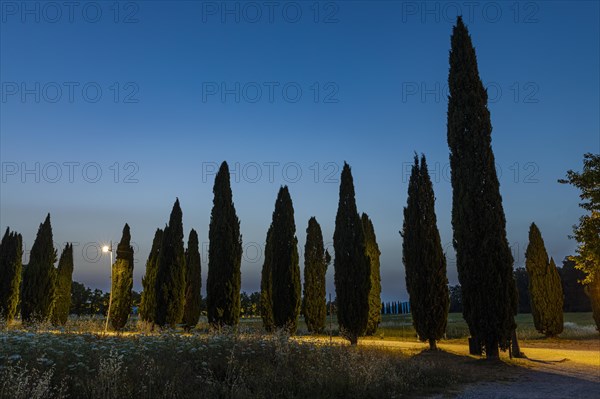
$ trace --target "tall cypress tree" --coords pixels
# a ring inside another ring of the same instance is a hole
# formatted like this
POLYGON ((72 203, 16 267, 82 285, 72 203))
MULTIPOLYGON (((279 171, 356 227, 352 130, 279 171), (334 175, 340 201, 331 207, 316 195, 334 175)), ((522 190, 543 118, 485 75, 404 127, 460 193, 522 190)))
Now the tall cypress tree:
POLYGON ((50 214, 48 214, 45 220, 39 227, 36 238, 30 252, 30 260, 23 273, 23 281, 21 305, 22 318, 24 322, 28 322, 36 320, 46 321, 50 317, 55 297, 55 292, 56 270, 54 266, 57 256, 56 251, 53 246, 53 240, 52 229, 50 219, 50 214))
POLYGON ((188 240, 188 246, 185 254, 186 258, 186 276, 185 305, 184 310, 183 323, 188 330, 194 328, 198 323, 201 310, 201 283, 201 259, 199 249, 198 233, 193 229, 191 229, 188 240))
POLYGON ((529 232, 529 242, 526 252, 526 268, 529 278, 529 292, 532 313, 536 330, 545 335, 551 337, 558 335, 563 331, 563 295, 562 286, 559 274, 553 259, 549 259, 541 233, 535 223, 532 223, 529 232))
POLYGON ((378 246, 374 227, 372 222, 366 213, 363 213, 361 219, 365 237, 365 246, 366 254, 370 262, 370 278, 371 286, 369 294, 369 318, 365 335, 374 335, 381 321, 381 289, 380 266, 380 251, 378 246))
POLYGON ((452 223, 454 232, 454 246, 456 251, 458 275, 462 290, 463 306, 463 315, 468 324, 472 339, 471 353, 478 352, 477 347, 484 349, 487 357, 498 357, 498 347, 504 350, 508 348, 512 332, 516 327, 514 319, 517 308, 517 295, 512 272, 513 259, 506 236, 505 219, 491 144, 491 133, 492 129, 487 102, 487 93, 479 76, 475 51, 469 33, 459 16, 451 38, 448 111, 447 132, 450 154, 451 178, 453 193, 452 223))
POLYGON ((309 332, 320 333, 325 329, 327 312, 326 297, 326 275, 327 267, 331 259, 328 252, 324 248, 322 232, 321 228, 315 217, 310 217, 306 231, 307 235, 304 253, 304 276, 303 299, 303 312, 306 324, 309 332))
POLYGON ((115 264, 113 265, 111 291, 110 315, 109 322, 115 330, 121 330, 126 324, 131 311, 132 301, 133 273, 134 263, 134 252, 133 248, 130 244, 131 240, 130 227, 125 223, 121 240, 117 247, 117 254, 115 264))
POLYGON ((301 286, 296 231, 293 206, 288 187, 284 186, 280 188, 275 205, 275 209, 273 213, 271 228, 272 228, 270 248, 271 254, 272 294, 272 307, 274 324, 276 328, 283 328, 291 334, 296 333, 301 301, 301 286))
POLYGON ((183 239, 184 234, 183 231, 182 212, 178 198, 176 199, 170 217, 169 222, 164 231, 159 256, 158 267, 156 281, 156 305, 155 323, 160 326, 174 326, 182 321, 184 308, 185 292, 185 275, 186 271, 184 246, 183 239))
POLYGON ((72 276, 74 267, 73 256, 73 249, 72 244, 67 243, 60 257, 57 270, 56 291, 56 297, 52 314, 52 323, 55 325, 65 325, 69 316, 71 304, 71 298, 72 276))
POLYGON ((22 238, 20 234, 13 232, 11 232, 8 226, 0 244, 0 317, 9 322, 13 320, 16 315, 19 300, 20 288, 22 277, 22 238))
POLYGON ((436 341, 442 338, 446 329, 449 305, 450 301, 446 271, 446 260, 442 247, 435 212, 435 196, 427 168, 425 156, 421 156, 421 166, 416 154, 409 183, 407 205, 404 209, 404 220, 402 233, 403 239, 403 262, 405 266, 406 284, 410 299, 410 307, 414 326, 421 341, 428 341, 431 350, 437 349, 436 341))
POLYGON ((230 176, 227 163, 223 162, 216 176, 213 189, 214 197, 209 230, 209 259, 207 283, 207 300, 208 320, 211 325, 218 327, 225 325, 235 325, 239 322, 240 306, 242 239, 240 232, 240 223, 235 211, 230 184, 230 176))
POLYGON ((146 263, 146 269, 145 274, 142 280, 143 292, 142 290, 140 309, 140 318, 144 321, 151 323, 155 323, 156 305, 156 280, 160 250, 163 237, 163 229, 157 229, 155 233, 152 245, 148 259, 146 263))
POLYGON ((334 269, 338 323, 342 332, 352 345, 357 345, 358 337, 365 333, 369 316, 369 295, 371 286, 370 271, 370 261, 366 255, 364 233, 361 220, 356 208, 354 186, 350 166, 344 162, 341 178, 338 207, 334 235, 334 248, 335 252, 334 269))
POLYGON ((274 327, 272 296, 272 264, 271 266, 272 253, 271 249, 272 245, 272 225, 268 228, 264 254, 264 261, 261 273, 261 283, 260 302, 259 304, 261 317, 263 321, 263 325, 266 331, 269 332, 273 331, 274 327))

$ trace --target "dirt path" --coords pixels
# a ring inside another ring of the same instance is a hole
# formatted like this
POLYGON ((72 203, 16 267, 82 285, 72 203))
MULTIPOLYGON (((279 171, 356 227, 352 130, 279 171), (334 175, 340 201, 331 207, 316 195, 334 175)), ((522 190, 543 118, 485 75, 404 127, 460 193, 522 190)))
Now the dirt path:
POLYGON ((529 399, 533 398, 548 399, 578 398, 583 399, 600 399, 600 352, 593 350, 566 350, 522 347, 530 360, 521 360, 515 361, 521 368, 514 378, 509 381, 481 383, 466 386, 462 391, 435 397, 440 398, 452 397, 457 398, 480 398, 501 399, 516 398, 529 399))
MULTIPOLYGON (((572 345, 568 343, 562 347, 549 343, 548 347, 543 347, 543 343, 536 342, 531 344, 522 343, 521 348, 529 359, 513 359, 513 363, 519 367, 509 379, 502 376, 503 380, 478 383, 460 387, 455 391, 428 397, 432 399, 455 398, 467 399, 474 398, 497 399, 563 399, 567 398, 588 399, 600 399, 600 340, 587 343, 575 342, 572 345)), ((384 347, 418 351, 426 348, 425 344, 415 342, 393 341, 370 339, 359 340, 359 345, 384 347)), ((460 343, 439 343, 441 350, 460 355, 468 355, 468 346, 460 343)))

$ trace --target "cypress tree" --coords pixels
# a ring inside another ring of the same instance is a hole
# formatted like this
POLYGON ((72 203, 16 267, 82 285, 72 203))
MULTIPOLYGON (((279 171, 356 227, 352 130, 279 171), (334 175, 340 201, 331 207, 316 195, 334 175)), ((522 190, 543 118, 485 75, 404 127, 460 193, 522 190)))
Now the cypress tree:
POLYGON ((282 328, 293 335, 296 331, 301 302, 301 287, 299 263, 293 205, 287 185, 280 188, 275 205, 271 226, 272 230, 270 247, 272 284, 272 307, 274 324, 275 328, 282 328))
POLYGON ((223 162, 216 176, 213 189, 214 197, 209 230, 209 259, 207 283, 207 310, 209 323, 217 328, 226 325, 237 325, 240 313, 241 267, 242 247, 242 238, 240 232, 240 224, 235 211, 230 184, 230 176, 227 163, 223 162))
POLYGON ((8 226, 0 244, 0 317, 10 323, 15 317, 19 300, 20 287, 22 278, 22 236, 15 232, 11 232, 8 226))
POLYGON ((185 294, 185 277, 186 269, 183 236, 182 210, 178 199, 176 199, 170 217, 169 222, 164 231, 159 255, 158 266, 155 289, 156 289, 156 306, 155 323, 160 326, 168 325, 172 327, 181 322, 183 317, 185 294))
POLYGON ((53 246, 53 240, 52 229, 50 219, 50 214, 48 214, 45 220, 39 227, 36 238, 30 252, 30 260, 23 273, 23 281, 21 305, 22 318, 24 322, 29 322, 37 320, 42 321, 48 320, 52 310, 55 294, 56 269, 53 267, 57 257, 56 251, 53 246))
POLYGON ((156 279, 158 268, 158 263, 161 245, 163 237, 163 229, 157 229, 155 233, 150 253, 146 265, 146 271, 142 280, 143 292, 142 290, 140 309, 140 318, 144 321, 155 324, 156 304, 156 279))
POLYGON ((199 249, 199 242, 197 232, 193 229, 191 229, 188 240, 188 246, 185 254, 186 260, 186 276, 185 305, 184 310, 183 323, 188 330, 194 328, 197 324, 199 320, 202 300, 201 295, 201 259, 199 249))
POLYGON ((272 255, 271 249, 272 243, 272 225, 268 228, 264 256, 265 256, 261 274, 261 283, 260 302, 259 304, 261 317, 263 321, 263 325, 266 331, 269 332, 273 331, 274 327, 274 322, 272 298, 272 267, 271 263, 272 255))
POLYGON ((447 133, 450 152, 451 178, 453 193, 452 223, 454 232, 454 247, 456 251, 458 275, 462 290, 463 314, 471 334, 471 353, 480 352, 479 348, 484 349, 487 357, 498 358, 498 347, 505 351, 509 346, 512 331, 516 328, 514 318, 517 308, 517 294, 512 272, 513 258, 506 238, 505 219, 491 144, 491 133, 492 129, 487 102, 487 93, 479 76, 475 51, 469 33, 459 16, 451 38, 448 111, 447 133))
POLYGON ((437 349, 436 341, 442 338, 446 329, 450 297, 446 272, 446 260, 442 247, 435 212, 435 198, 431 180, 427 169, 426 158, 422 155, 420 167, 418 158, 416 154, 409 182, 407 205, 404 209, 403 238, 403 262, 405 266, 406 284, 409 295, 410 308, 414 327, 421 341, 428 341, 431 350, 437 349))
POLYGON ((326 297, 326 275, 327 267, 331 259, 328 252, 324 248, 322 232, 321 228, 315 217, 310 217, 306 231, 307 235, 304 253, 304 276, 303 299, 303 312, 308 331, 314 333, 321 333, 325 328, 327 312, 326 297))
POLYGON ((52 323, 55 325, 65 325, 68 319, 71 306, 71 298, 72 276, 74 267, 73 256, 73 249, 72 244, 67 243, 60 257, 57 270, 56 291, 56 297, 52 314, 52 323))
POLYGON ((115 330, 121 330, 126 324, 131 311, 132 303, 133 272, 134 264, 134 252, 133 248, 130 244, 131 238, 129 225, 125 224, 123 231, 121 240, 117 247, 117 254, 115 262, 113 266, 110 302, 110 315, 109 322, 115 330))
POLYGON ((370 280, 371 286, 369 294, 369 318, 365 335, 374 335, 381 321, 381 289, 380 266, 380 251, 377 242, 374 227, 371 220, 366 213, 363 213, 361 219, 365 237, 365 246, 366 254, 370 262, 370 280))
POLYGON ((334 248, 335 252, 334 269, 334 276, 336 291, 337 316, 340 330, 353 345, 357 345, 358 337, 365 333, 369 317, 369 295, 371 287, 370 276, 370 261, 366 255, 364 233, 361 220, 356 208, 354 186, 350 166, 345 162, 341 176, 338 207, 334 235, 334 248))
POLYGON ((541 233, 535 223, 532 223, 529 231, 529 242, 526 252, 526 268, 529 278, 529 291, 531 307, 535 327, 537 331, 549 337, 555 336, 559 334, 563 331, 563 295, 562 286, 559 274, 553 259, 549 259, 541 233))

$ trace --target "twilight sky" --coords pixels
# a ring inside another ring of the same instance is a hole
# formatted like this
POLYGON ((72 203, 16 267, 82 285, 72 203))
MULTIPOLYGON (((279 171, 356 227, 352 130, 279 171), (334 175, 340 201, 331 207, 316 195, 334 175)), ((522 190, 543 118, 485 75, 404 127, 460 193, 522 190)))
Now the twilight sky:
MULTIPOLYGON (((110 273, 108 257, 98 254, 102 243, 119 240, 124 222, 130 225, 135 250, 134 289, 139 290, 155 228, 164 226, 177 196, 184 212, 184 229, 196 228, 201 239, 203 289, 207 270, 208 229, 214 176, 220 162, 227 159, 232 171, 232 189, 243 236, 242 290, 259 290, 262 250, 279 186, 288 184, 294 203, 299 249, 302 256, 308 218, 314 215, 321 224, 327 245, 331 248, 341 168, 345 160, 352 166, 359 210, 372 217, 381 251, 382 300, 407 300, 400 237, 410 164, 415 151, 426 153, 434 186, 438 224, 447 256, 449 282, 457 282, 450 221, 451 192, 446 135, 448 55, 451 30, 457 14, 462 14, 476 46, 481 77, 488 89, 493 129, 492 138, 515 266, 523 266, 529 224, 534 220, 541 230, 548 250, 558 264, 576 248, 568 236, 581 213, 576 189, 556 183, 568 169, 581 170, 583 153, 600 151, 600 6, 596 1, 450 2, 388 1, 288 2, 185 1, 89 2, 0 1, 0 230, 9 227, 23 234, 26 252, 31 248, 39 224, 50 211, 55 243, 60 252, 66 242, 74 242, 75 262, 74 279, 94 288, 108 289, 110 273)), ((334 293, 332 266, 327 273, 328 291, 334 293)))

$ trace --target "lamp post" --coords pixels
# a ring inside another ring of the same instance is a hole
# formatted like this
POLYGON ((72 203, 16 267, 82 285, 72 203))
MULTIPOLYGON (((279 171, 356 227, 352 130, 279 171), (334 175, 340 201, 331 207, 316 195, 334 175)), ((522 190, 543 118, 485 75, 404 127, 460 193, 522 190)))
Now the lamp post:
POLYGON ((107 245, 103 246, 102 251, 104 253, 110 253, 110 257, 111 283, 110 291, 109 296, 109 302, 106 319, 105 326, 105 332, 109 331, 108 330, 108 326, 110 315, 110 308, 112 300, 112 283, 113 277, 112 273, 113 267, 113 254, 112 241, 111 241, 109 246, 107 245))

